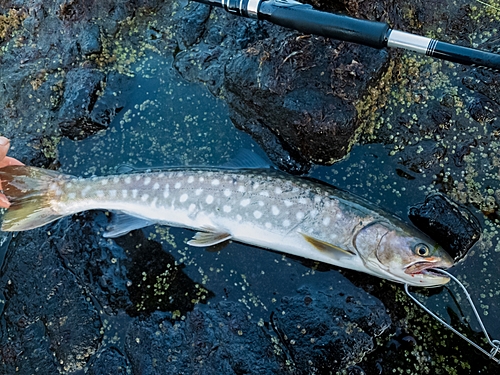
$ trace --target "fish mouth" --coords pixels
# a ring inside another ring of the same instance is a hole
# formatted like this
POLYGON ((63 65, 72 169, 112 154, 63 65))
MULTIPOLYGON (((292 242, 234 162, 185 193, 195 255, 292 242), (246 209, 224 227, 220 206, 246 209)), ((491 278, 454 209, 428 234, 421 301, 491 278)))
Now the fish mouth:
POLYGON ((448 268, 452 266, 445 262, 420 261, 409 265, 405 268, 404 273, 411 275, 416 275, 420 274, 428 277, 450 279, 441 273, 436 269, 441 268, 448 268))

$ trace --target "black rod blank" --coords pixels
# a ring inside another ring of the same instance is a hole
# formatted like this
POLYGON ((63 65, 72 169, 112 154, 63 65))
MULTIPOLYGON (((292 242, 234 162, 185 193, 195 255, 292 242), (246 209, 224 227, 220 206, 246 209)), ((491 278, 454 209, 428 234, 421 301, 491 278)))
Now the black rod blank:
POLYGON ((379 49, 390 47, 401 48, 441 59, 466 65, 480 66, 500 71, 500 55, 493 53, 443 42, 434 39, 390 29, 387 23, 357 19, 352 17, 320 11, 307 4, 303 4, 293 0, 195 0, 199 2, 223 8, 232 14, 264 20, 308 34, 312 34, 355 43, 379 49))

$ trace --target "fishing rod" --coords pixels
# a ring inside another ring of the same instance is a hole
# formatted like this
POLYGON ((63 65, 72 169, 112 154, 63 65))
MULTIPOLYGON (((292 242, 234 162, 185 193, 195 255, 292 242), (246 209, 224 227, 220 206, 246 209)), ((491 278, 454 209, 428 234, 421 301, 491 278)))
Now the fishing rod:
POLYGON ((387 47, 401 48, 429 56, 465 65, 480 66, 500 71, 500 55, 493 53, 440 41, 426 37, 391 29, 387 23, 358 19, 343 15, 324 12, 318 10, 307 4, 300 3, 294 0, 194 0, 205 4, 223 8, 230 13, 235 15, 263 20, 308 34, 312 34, 355 43, 379 49, 387 47))

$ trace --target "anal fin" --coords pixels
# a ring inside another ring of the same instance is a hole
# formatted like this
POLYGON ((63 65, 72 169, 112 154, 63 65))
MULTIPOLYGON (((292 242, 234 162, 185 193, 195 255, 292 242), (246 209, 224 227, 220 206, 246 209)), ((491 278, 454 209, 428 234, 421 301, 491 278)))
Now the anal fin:
POLYGON ((232 238, 231 234, 224 232, 220 232, 213 228, 202 228, 207 230, 204 232, 198 232, 194 235, 192 239, 187 242, 187 244, 196 247, 207 247, 211 246, 216 245, 229 240, 232 238))
POLYGON ((355 253, 349 250, 344 249, 330 243, 315 238, 303 233, 300 233, 308 243, 309 243, 314 247, 321 252, 327 253, 336 259, 340 260, 342 258, 351 257, 356 255, 355 253))

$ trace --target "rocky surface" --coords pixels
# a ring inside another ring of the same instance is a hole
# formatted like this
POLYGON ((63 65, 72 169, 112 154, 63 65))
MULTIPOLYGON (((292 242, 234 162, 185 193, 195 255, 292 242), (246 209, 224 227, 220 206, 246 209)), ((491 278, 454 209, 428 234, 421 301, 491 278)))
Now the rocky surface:
MULTIPOLYGON (((380 51, 298 33, 262 22, 238 18, 196 3, 148 1, 33 0, 27 1, 0 1, 0 133, 13 139, 12 154, 28 164, 55 168, 59 166, 58 145, 61 140, 97 139, 120 115, 134 89, 135 64, 151 52, 170 59, 175 70, 186 80, 204 84, 212 93, 226 101, 234 125, 252 135, 276 166, 291 173, 304 174, 315 164, 330 164, 343 158, 357 141, 365 145, 383 145, 383 152, 363 155, 365 162, 374 156, 389 169, 377 176, 360 174, 366 181, 342 187, 365 191, 364 196, 403 212, 407 209, 396 204, 408 192, 418 196, 439 192, 468 207, 483 226, 481 238, 459 268, 467 280, 488 280, 468 285, 477 297, 487 323, 498 328, 497 316, 498 264, 498 211, 500 196, 498 148, 499 122, 498 73, 393 51, 380 51)), ((489 363, 460 346, 450 348, 443 329, 412 308, 395 286, 357 274, 345 273, 358 285, 380 298, 390 311, 390 317, 381 302, 333 271, 328 273, 330 289, 315 282, 282 293, 274 305, 266 305, 266 319, 249 318, 241 298, 217 299, 228 290, 207 290, 189 276, 186 269, 156 241, 137 232, 125 241, 104 241, 99 234, 107 219, 102 213, 76 216, 45 228, 10 237, 1 233, 0 250, 5 258, 0 280, 4 301, 0 329, 0 354, 3 373, 94 373, 254 373, 256 369, 271 373, 404 373, 487 372, 489 363)), ((343 11, 356 17, 388 21, 395 28, 495 51, 500 18, 497 3, 442 2, 430 8, 427 2, 358 1, 312 2, 324 10, 343 11)), ((477 238, 478 228, 456 207, 429 200, 416 212, 422 226, 446 237, 460 256, 477 238)), ((341 184, 361 170, 347 160, 337 168, 345 175, 334 178, 341 184)), ((310 271, 319 266, 308 264, 310 271)))

